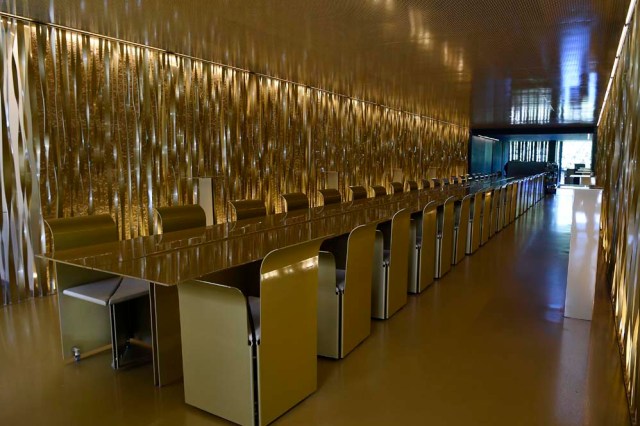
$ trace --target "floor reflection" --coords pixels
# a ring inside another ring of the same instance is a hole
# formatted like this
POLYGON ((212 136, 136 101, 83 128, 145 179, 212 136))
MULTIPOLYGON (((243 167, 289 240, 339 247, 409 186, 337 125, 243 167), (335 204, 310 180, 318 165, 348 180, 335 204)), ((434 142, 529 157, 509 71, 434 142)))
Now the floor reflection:
MULTIPOLYGON (((606 292, 598 286, 593 322, 562 319, 566 281, 570 215, 565 215, 567 202, 557 195, 532 209, 418 297, 410 296, 408 305, 387 322, 374 321, 371 336, 342 361, 319 359, 319 390, 274 423, 278 425, 430 424, 437 425, 623 425, 629 423, 620 365, 606 292)), ((229 423, 184 404, 182 384, 154 389, 150 365, 113 373, 109 366, 109 354, 86 359, 77 365, 61 365, 56 297, 49 297, 0 309, 0 424, 117 424, 204 425, 229 423)))

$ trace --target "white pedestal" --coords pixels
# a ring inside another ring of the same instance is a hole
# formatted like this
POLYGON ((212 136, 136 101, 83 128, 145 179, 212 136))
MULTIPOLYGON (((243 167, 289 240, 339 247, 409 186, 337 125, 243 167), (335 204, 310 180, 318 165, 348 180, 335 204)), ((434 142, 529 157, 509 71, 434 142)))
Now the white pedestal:
POLYGON ((557 195, 565 197, 572 197, 572 221, 567 284, 564 317, 587 320, 592 318, 599 243, 599 238, 602 192, 600 188, 574 186, 560 186, 557 195))
POLYGON ((338 172, 334 171, 327 171, 326 174, 326 189, 338 189, 338 172))
POLYGON ((206 226, 212 226, 215 222, 215 216, 213 200, 213 185, 212 178, 208 177, 202 178, 197 178, 198 182, 198 198, 197 202, 203 209, 205 213, 206 219, 206 226))
POLYGON ((392 182, 398 182, 403 183, 403 170, 400 168, 395 168, 397 169, 393 169, 393 173, 392 182))

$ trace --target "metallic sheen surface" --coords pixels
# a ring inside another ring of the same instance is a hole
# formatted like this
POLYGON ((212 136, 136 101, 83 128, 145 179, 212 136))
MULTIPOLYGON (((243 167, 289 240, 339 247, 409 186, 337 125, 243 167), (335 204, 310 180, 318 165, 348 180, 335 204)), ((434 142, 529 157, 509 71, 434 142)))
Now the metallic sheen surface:
POLYGON ((2 11, 152 46, 254 71, 463 125, 486 126, 521 124, 592 123, 602 101, 629 0, 477 0, 343 0, 339 1, 303 0, 264 1, 256 0, 184 0, 179 2, 162 0, 4 0, 0 5, 2 11))
MULTIPOLYGON (((550 197, 535 206, 420 295, 409 297, 408 305, 388 321, 372 321, 371 336, 340 362, 318 358, 318 391, 283 416, 274 426, 384 426, 388 425, 481 426, 630 426, 612 312, 603 281, 598 284, 593 322, 562 318, 566 283, 570 232, 566 214, 557 198, 550 197)), ((60 339, 57 323, 57 296, 33 299, 0 309, 0 425, 87 425, 230 426, 226 421, 185 404, 183 383, 155 389, 151 382, 152 368, 149 364, 115 373, 108 366, 110 354, 97 355, 72 366, 59 363, 60 339)), ((217 378, 224 381, 226 372, 217 378)))
MULTIPOLYGON (((198 193, 197 177, 213 177, 215 213, 218 222, 226 220, 229 200, 264 199, 269 212, 281 210, 280 193, 306 192, 312 205, 318 205, 318 190, 325 187, 328 171, 338 172, 340 190, 345 195, 349 185, 388 185, 395 169, 401 169, 406 180, 466 173, 468 129, 303 86, 134 45, 5 17, 0 22, 2 140, 0 189, 3 218, 0 224, 0 274, 3 304, 56 290, 45 268, 38 264, 34 256, 46 250, 46 235, 42 219, 106 213, 115 219, 122 240, 152 233, 154 207, 194 203, 198 193)), ((30 2, 19 2, 19 7, 37 6, 30 2)), ((95 18, 101 14, 86 4, 95 18)))
POLYGON ((632 418, 636 425, 640 419, 640 398, 638 385, 640 378, 639 346, 640 342, 640 298, 638 240, 640 233, 640 166, 640 22, 637 9, 629 28, 629 34, 621 55, 620 62, 604 112, 598 132, 597 173, 597 185, 604 187, 601 225, 603 256, 606 263, 607 277, 610 281, 612 298, 620 347, 624 357, 623 363, 627 393, 629 397, 632 418))
MULTIPOLYGON (((390 220, 399 210, 406 209, 411 212, 420 211, 427 202, 434 200, 443 202, 446 197, 461 197, 472 191, 480 191, 490 185, 501 185, 503 181, 476 183, 471 187, 449 185, 446 190, 434 190, 387 196, 347 203, 272 215, 261 218, 221 224, 203 228, 137 238, 110 244, 102 244, 80 250, 68 250, 43 255, 54 261, 136 278, 164 285, 174 285, 212 273, 262 259, 271 251, 316 238, 327 238, 348 233, 359 225, 390 220)), ((450 236, 454 232, 451 225, 450 236)), ((450 257, 450 245, 447 250, 450 257)))

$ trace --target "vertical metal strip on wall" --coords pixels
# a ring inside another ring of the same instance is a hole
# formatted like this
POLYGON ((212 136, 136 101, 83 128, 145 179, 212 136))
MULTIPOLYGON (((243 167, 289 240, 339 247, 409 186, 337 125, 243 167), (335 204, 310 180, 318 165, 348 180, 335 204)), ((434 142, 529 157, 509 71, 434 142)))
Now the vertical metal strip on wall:
POLYGON ((596 168, 598 185, 604 186, 602 223, 603 233, 603 254, 608 269, 607 274, 611 284, 611 293, 619 340, 623 355, 623 364, 633 423, 638 424, 640 401, 638 385, 640 377, 639 353, 640 303, 639 244, 640 224, 640 138, 640 31, 638 14, 635 13, 611 89, 598 130, 597 164, 596 168))
POLYGON ((119 41, 4 17, 0 23, 2 149, 0 247, 0 274, 3 303, 54 291, 53 282, 37 269, 35 256, 46 248, 43 218, 109 213, 117 222, 121 238, 130 238, 151 233, 153 207, 193 202, 198 189, 196 177, 213 177, 216 220, 226 220, 227 200, 262 197, 270 211, 279 211, 279 194, 302 190, 315 203, 329 171, 338 171, 341 192, 346 195, 349 184, 389 185, 394 169, 401 169, 407 179, 466 173, 468 129, 304 86, 119 41))

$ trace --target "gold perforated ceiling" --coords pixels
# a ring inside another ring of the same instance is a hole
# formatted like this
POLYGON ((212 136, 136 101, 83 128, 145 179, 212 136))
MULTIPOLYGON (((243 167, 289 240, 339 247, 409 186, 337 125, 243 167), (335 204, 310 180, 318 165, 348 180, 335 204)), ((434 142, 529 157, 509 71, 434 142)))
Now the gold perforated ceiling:
POLYGON ((484 127, 526 124, 593 124, 601 105, 629 0, 275 0, 5 0, 0 3, 0 11, 102 34, 255 71, 460 124, 484 127))

